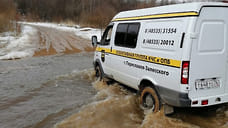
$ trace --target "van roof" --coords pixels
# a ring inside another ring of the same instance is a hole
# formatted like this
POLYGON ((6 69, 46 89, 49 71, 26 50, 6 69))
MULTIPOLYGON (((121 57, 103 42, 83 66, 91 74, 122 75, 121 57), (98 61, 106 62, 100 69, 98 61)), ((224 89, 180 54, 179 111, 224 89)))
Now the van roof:
POLYGON ((120 21, 131 20, 155 18, 167 17, 184 16, 194 16, 199 15, 200 11, 203 6, 227 6, 228 8, 228 4, 227 3, 219 2, 197 2, 193 3, 188 3, 171 5, 156 7, 141 9, 128 11, 124 11, 119 13, 114 17, 112 21, 120 21))

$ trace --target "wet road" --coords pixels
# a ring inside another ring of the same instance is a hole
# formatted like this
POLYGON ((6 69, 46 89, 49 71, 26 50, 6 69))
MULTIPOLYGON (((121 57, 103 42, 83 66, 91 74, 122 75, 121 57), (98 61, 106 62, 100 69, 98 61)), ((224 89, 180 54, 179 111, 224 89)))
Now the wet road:
POLYGON ((179 128, 228 128, 228 105, 226 104, 208 109, 177 109, 176 114, 170 117, 165 117, 162 111, 155 114, 147 111, 142 110, 139 106, 138 97, 135 92, 133 92, 121 86, 117 83, 114 83, 108 86, 106 83, 100 82, 95 82, 93 77, 94 75, 92 67, 92 63, 93 53, 76 53, 78 54, 60 55, 29 58, 20 60, 6 61, 0 61, 1 66, 0 71, 0 128, 88 128, 126 128, 130 127, 135 128, 168 128, 172 127, 179 128))
POLYGON ((58 53, 64 53, 64 54, 84 52, 94 51, 91 44, 89 40, 81 38, 82 37, 76 36, 74 31, 69 31, 58 29, 51 27, 38 26, 34 25, 29 25, 34 28, 38 31, 39 42, 40 42, 38 47, 39 47, 37 51, 35 52, 35 56, 52 55, 58 53))
POLYGON ((118 83, 114 83, 108 86, 108 85, 102 82, 94 82, 93 87, 99 92, 95 95, 95 99, 87 105, 80 109, 80 111, 76 113, 55 125, 55 128, 130 128, 128 127, 135 128, 228 128, 228 105, 224 104, 220 106, 215 106, 208 108, 201 108, 197 109, 189 108, 180 108, 176 109, 176 113, 171 116, 165 116, 162 109, 160 112, 154 113, 150 111, 144 110, 139 107, 139 98, 136 93, 129 90, 124 87, 120 86, 118 83))
POLYGON ((67 33, 63 34, 64 39, 56 38, 63 32, 52 32, 59 31, 52 28, 36 27, 38 31, 40 45, 36 55, 41 57, 26 58, 18 60, 0 60, 0 128, 88 128, 168 128, 172 127, 179 128, 228 128, 228 104, 224 104, 219 106, 214 106, 207 109, 176 109, 176 114, 166 117, 162 111, 155 114, 144 110, 139 107, 139 102, 138 97, 135 92, 128 90, 117 83, 113 83, 108 86, 105 82, 94 81, 94 75, 92 67, 93 53, 87 52, 88 40, 81 44, 77 37, 71 38, 72 35, 67 33), (53 55, 51 56, 42 56, 44 55, 53 55))
POLYGON ((86 104, 95 93, 94 89, 92 88, 90 80, 86 76, 87 74, 84 74, 85 80, 83 77, 83 73, 82 71, 86 69, 88 74, 88 70, 92 68, 92 61, 93 53, 79 53, 81 54, 61 55, 29 58, 20 60, 6 61, 0 61, 0 128, 16 128, 31 127, 44 128, 53 126, 57 122, 63 119, 79 109, 83 104, 86 104))

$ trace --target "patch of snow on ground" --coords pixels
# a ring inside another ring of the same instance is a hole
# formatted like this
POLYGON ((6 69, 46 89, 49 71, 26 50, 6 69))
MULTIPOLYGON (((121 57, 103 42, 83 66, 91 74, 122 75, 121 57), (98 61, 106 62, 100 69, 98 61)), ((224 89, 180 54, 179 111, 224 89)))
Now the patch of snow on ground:
POLYGON ((83 28, 81 29, 77 29, 77 31, 75 33, 76 35, 81 37, 87 39, 91 40, 92 36, 95 36, 93 35, 97 36, 98 40, 102 39, 101 38, 101 36, 103 32, 101 29, 87 28, 83 28))
POLYGON ((35 49, 36 51, 37 46, 39 43, 39 36, 36 35, 38 35, 36 29, 32 28, 33 27, 27 26, 26 25, 22 27, 22 29, 21 36, 17 38, 9 36, 10 37, 0 37, 0 59, 15 59, 20 58, 29 57, 33 56, 35 49))
POLYGON ((63 31, 71 32, 80 37, 86 39, 91 40, 91 38, 94 34, 98 37, 98 41, 100 40, 102 33, 101 29, 92 28, 86 27, 88 28, 80 28, 80 26, 79 25, 69 26, 63 24, 45 23, 22 22, 18 22, 22 24, 22 31, 20 36, 19 37, 11 36, 14 34, 10 33, 0 34, 0 60, 15 59, 27 57, 32 57, 39 44, 39 40, 38 31, 33 27, 32 26, 46 27, 53 28, 63 31))
POLYGON ((92 36, 95 35, 98 37, 98 40, 102 39, 101 38, 102 33, 103 33, 101 29, 93 28, 88 28, 90 27, 85 28, 81 28, 79 25, 69 26, 62 24, 49 23, 33 22, 20 22, 20 23, 28 25, 32 25, 36 26, 45 27, 53 28, 63 31, 70 31, 75 33, 75 35, 79 36, 85 39, 91 40, 92 36))
POLYGON ((14 37, 12 32, 4 32, 6 33, 1 33, 0 38, 0 48, 4 47, 10 40, 15 40, 15 37, 14 37))

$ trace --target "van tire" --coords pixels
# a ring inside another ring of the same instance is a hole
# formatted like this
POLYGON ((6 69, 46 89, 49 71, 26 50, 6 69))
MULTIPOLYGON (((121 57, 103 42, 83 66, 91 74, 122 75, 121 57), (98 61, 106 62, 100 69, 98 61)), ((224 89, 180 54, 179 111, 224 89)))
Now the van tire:
POLYGON ((103 74, 99 65, 98 64, 95 68, 95 76, 96 80, 97 80, 101 81, 103 78, 103 74))
POLYGON ((156 89, 154 89, 150 87, 146 87, 142 90, 140 98, 140 102, 143 107, 143 108, 147 109, 151 109, 154 112, 158 112, 160 109, 161 104, 160 99, 155 90, 156 89))

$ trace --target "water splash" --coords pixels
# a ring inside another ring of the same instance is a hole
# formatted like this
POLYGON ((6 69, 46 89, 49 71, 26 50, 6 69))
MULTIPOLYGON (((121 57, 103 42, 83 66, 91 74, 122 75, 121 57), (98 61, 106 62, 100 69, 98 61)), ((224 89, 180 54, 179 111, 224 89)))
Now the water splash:
POLYGON ((184 122, 179 119, 174 118, 166 117, 162 111, 155 114, 155 113, 150 112, 140 109, 138 96, 136 94, 129 91, 119 85, 119 84, 115 83, 111 85, 108 85, 102 81, 97 81, 93 83, 93 87, 98 91, 95 97, 93 102, 85 106, 77 113, 66 119, 55 126, 55 128, 92 128, 90 127, 97 128, 126 128, 130 127, 135 128, 163 128, 174 127, 193 128, 197 126, 184 122))

